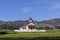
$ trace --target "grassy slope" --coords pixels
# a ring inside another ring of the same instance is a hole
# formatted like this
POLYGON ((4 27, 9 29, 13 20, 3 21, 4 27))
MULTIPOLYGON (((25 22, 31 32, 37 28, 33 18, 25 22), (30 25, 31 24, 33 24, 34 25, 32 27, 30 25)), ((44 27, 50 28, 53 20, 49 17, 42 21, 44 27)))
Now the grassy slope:
POLYGON ((1 33, 0 38, 11 37, 33 37, 31 38, 36 37, 53 37, 60 36, 60 30, 47 30, 47 32, 22 32, 16 33, 12 31, 8 31, 9 34, 2 34, 1 33))

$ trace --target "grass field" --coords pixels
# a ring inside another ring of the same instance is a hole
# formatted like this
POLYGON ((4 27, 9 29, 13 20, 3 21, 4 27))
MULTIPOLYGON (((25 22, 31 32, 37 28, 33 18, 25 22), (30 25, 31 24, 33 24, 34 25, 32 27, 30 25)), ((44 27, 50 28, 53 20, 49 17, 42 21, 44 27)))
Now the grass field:
POLYGON ((60 36, 60 30, 47 30, 47 32, 19 32, 9 31, 5 31, 9 34, 1 34, 0 37, 49 37, 60 36))
POLYGON ((45 37, 59 37, 60 39, 60 30, 47 30, 47 32, 20 32, 8 31, 4 31, 8 33, 6 34, 0 34, 0 38, 20 38, 18 37, 23 38, 32 38, 45 37))

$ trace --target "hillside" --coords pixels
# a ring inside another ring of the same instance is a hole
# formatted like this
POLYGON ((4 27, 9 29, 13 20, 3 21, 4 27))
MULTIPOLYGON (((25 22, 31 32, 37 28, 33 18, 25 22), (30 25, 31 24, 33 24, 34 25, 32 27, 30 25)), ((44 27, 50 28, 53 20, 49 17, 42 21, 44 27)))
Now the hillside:
MULTIPOLYGON (((23 21, 25 20, 20 20, 16 21, 0 21, 0 29, 18 29, 24 24, 29 22, 27 20, 23 21)), ((37 24, 37 27, 53 27, 60 26, 60 18, 56 18, 54 19, 47 20, 41 21, 35 21, 33 20, 34 23, 37 24)))
POLYGON ((53 19, 42 21, 39 23, 45 23, 50 24, 56 26, 60 25, 60 18, 56 18, 54 19, 53 19))

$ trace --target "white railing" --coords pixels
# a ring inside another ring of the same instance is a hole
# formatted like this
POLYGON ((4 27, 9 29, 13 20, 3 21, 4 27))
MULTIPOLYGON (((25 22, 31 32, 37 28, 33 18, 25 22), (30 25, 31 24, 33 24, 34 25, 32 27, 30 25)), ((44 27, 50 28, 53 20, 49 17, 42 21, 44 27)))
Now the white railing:
POLYGON ((32 30, 28 30, 22 29, 24 30, 13 30, 16 32, 46 32, 46 30, 38 30, 34 29, 32 30))

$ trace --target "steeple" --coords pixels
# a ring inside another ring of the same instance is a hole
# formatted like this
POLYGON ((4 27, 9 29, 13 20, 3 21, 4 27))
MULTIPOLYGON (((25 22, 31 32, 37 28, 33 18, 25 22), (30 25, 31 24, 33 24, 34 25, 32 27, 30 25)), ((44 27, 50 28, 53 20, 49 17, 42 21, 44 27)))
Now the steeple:
POLYGON ((29 19, 30 20, 32 20, 31 16, 29 19))
POLYGON ((29 23, 32 23, 32 18, 30 16, 29 21, 29 23))

